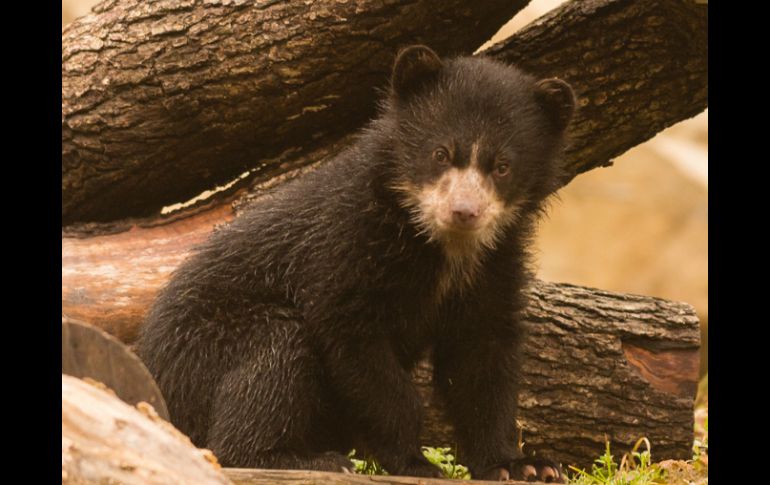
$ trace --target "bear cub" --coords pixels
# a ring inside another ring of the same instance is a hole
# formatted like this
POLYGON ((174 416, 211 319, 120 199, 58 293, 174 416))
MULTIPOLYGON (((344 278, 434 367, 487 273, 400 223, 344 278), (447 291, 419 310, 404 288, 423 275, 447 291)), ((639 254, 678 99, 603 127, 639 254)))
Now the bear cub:
POLYGON ((538 80, 509 65, 481 57, 442 59, 426 46, 412 46, 398 53, 389 88, 378 117, 361 132, 355 144, 328 163, 256 201, 228 226, 218 230, 179 267, 151 309, 136 348, 165 396, 173 423, 199 446, 212 449, 223 466, 341 471, 352 466, 345 454, 352 448, 372 454, 391 475, 442 476, 420 453, 421 403, 409 373, 427 351, 433 360, 435 388, 454 427, 459 461, 468 466, 474 478, 564 481, 560 466, 546 459, 523 456, 514 442, 521 335, 519 315, 525 303, 522 291, 530 277, 526 268, 528 243, 546 198, 559 187, 565 130, 575 108, 570 86, 559 79, 538 80))

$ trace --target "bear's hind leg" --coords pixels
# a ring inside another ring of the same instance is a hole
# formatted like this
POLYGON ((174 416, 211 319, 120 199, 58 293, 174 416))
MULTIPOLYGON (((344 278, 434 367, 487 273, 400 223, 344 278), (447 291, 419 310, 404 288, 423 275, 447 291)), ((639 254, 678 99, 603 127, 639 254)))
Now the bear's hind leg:
POLYGON ((302 333, 301 324, 290 321, 278 321, 271 319, 269 330, 262 327, 255 335, 239 365, 225 374, 216 389, 211 413, 207 444, 223 466, 255 468, 319 470, 341 472, 345 469, 352 470, 352 464, 340 451, 340 430, 330 425, 330 406, 325 391, 320 363, 302 333))

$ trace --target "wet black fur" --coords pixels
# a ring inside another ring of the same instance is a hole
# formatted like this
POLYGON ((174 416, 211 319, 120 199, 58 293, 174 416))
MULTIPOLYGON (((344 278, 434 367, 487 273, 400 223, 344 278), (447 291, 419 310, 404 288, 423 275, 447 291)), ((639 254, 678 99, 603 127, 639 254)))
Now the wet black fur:
POLYGON ((433 350, 436 384, 455 426, 460 459, 474 474, 521 457, 514 441, 519 347, 522 337, 517 315, 525 303, 520 290, 528 283, 526 247, 544 199, 556 186, 563 131, 535 94, 537 80, 513 68, 482 58, 457 58, 415 74, 419 82, 392 87, 379 116, 362 133, 355 144, 336 159, 257 202, 229 225, 220 229, 178 269, 150 312, 136 348, 165 395, 173 423, 198 445, 212 449, 224 466, 336 470, 350 463, 342 456, 353 447, 372 453, 391 474, 433 474, 418 448, 422 406, 409 377, 413 365, 429 348, 433 350), (441 172, 430 156, 437 145, 454 143, 456 166, 467 164, 470 145, 481 135, 481 165, 490 169, 495 156, 504 155, 512 164, 512 182, 495 187, 506 201, 527 200, 523 216, 506 230, 497 249, 484 252, 474 285, 461 294, 451 291, 438 303, 434 295, 445 257, 439 244, 418 231, 391 185, 398 176, 423 184, 441 172))

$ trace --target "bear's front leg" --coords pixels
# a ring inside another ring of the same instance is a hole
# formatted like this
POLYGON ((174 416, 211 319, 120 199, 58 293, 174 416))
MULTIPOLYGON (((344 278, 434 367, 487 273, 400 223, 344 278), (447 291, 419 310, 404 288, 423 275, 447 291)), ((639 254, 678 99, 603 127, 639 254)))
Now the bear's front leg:
POLYGON ((342 409, 337 413, 349 422, 364 439, 371 453, 390 474, 429 477, 442 477, 440 470, 425 459, 420 449, 419 437, 422 419, 422 404, 410 376, 401 366, 385 337, 357 332, 350 325, 345 336, 336 335, 327 339, 322 339, 324 367, 342 409))
POLYGON ((508 318, 490 316, 488 321, 507 322, 490 329, 477 320, 458 324, 461 331, 447 332, 434 353, 435 385, 446 402, 449 418, 454 424, 458 446, 458 461, 468 467, 474 479, 499 480, 509 479, 561 483, 565 480, 560 466, 551 460, 524 456, 515 442, 520 353, 519 348, 521 337, 517 324, 508 318))

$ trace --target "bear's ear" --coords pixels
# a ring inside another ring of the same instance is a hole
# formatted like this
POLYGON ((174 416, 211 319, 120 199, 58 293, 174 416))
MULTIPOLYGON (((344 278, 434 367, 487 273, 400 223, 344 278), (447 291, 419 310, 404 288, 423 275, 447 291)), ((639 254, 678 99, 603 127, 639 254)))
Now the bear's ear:
POLYGON ((428 47, 421 45, 414 45, 400 51, 395 60, 391 80, 391 91, 395 98, 401 101, 406 101, 436 80, 443 64, 438 55, 428 47))
POLYGON ((572 89, 568 83, 556 78, 551 78, 538 81, 535 86, 535 96, 537 101, 545 111, 554 128, 559 131, 564 130, 571 119, 575 108, 575 97, 572 89))

